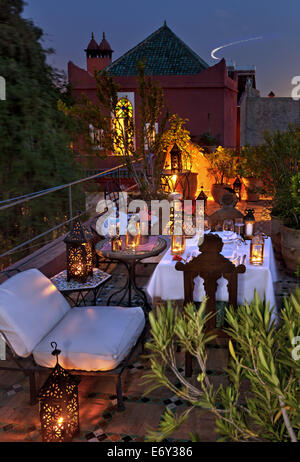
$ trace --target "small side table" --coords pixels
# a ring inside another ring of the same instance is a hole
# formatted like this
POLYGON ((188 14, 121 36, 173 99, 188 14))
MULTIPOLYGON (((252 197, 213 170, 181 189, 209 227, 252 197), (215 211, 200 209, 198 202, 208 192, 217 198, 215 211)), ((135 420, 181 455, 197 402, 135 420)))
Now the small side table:
POLYGON ((96 305, 98 295, 100 290, 106 281, 111 278, 111 275, 97 268, 93 268, 93 277, 89 276, 86 282, 82 283, 73 280, 67 281, 67 272, 68 271, 64 270, 59 273, 51 278, 52 282, 61 293, 75 306, 87 306, 87 298, 90 293, 93 293, 93 305, 96 305), (72 293, 77 293, 77 296, 75 300, 71 296, 72 293))
POLYGON ((110 295, 107 301, 107 305, 110 305, 111 299, 123 292, 122 296, 118 300, 117 305, 120 305, 128 294, 128 301, 127 306, 132 307, 132 291, 133 289, 138 297, 142 300, 147 311, 150 312, 152 308, 148 301, 147 296, 144 290, 136 285, 136 265, 144 259, 157 256, 166 249, 167 243, 165 239, 158 237, 152 249, 153 250, 139 250, 139 247, 134 251, 126 249, 114 252, 110 250, 103 250, 107 242, 110 242, 108 238, 97 243, 95 249, 97 254, 102 257, 113 262, 122 263, 126 269, 126 280, 125 285, 110 295))

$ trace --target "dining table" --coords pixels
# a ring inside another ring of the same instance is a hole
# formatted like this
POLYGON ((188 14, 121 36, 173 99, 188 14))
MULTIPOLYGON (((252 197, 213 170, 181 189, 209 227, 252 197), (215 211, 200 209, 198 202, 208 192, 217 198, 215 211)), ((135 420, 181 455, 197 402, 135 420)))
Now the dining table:
MULTIPOLYGON (((265 296, 265 300, 269 303, 270 309, 274 306, 273 315, 277 320, 277 312, 274 287, 274 284, 278 279, 277 269, 271 239, 270 237, 266 237, 264 243, 264 256, 262 265, 254 265, 250 263, 250 240, 243 241, 236 239, 226 239, 224 232, 214 232, 222 238, 223 244, 222 255, 228 258, 236 264, 243 263, 246 267, 246 273, 238 275, 238 292, 237 296, 238 304, 250 303, 253 299, 255 289, 262 300, 265 296)), ((152 300, 157 297, 163 300, 184 300, 184 287, 183 272, 175 270, 175 265, 178 260, 174 259, 170 247, 157 266, 150 279, 146 289, 152 300)), ((198 246, 199 236, 197 233, 193 238, 187 239, 184 253, 181 256, 184 262, 188 261, 192 258, 200 253, 198 246)), ((201 302, 205 295, 203 283, 203 279, 197 276, 194 282, 194 292, 193 296, 195 302, 201 302)), ((216 299, 222 301, 228 301, 227 281, 222 277, 218 281, 218 286, 216 295, 216 299)))

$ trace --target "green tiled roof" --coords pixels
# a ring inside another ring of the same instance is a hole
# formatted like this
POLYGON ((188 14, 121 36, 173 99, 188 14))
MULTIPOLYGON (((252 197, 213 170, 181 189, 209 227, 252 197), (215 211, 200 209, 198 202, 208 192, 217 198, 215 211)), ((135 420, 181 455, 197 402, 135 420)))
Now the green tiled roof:
POLYGON ((107 67, 106 70, 109 74, 116 76, 126 76, 137 75, 137 62, 145 59, 145 73, 148 75, 184 75, 197 74, 210 66, 204 61, 193 51, 178 37, 174 34, 166 24, 164 25, 136 46, 127 52, 107 67))

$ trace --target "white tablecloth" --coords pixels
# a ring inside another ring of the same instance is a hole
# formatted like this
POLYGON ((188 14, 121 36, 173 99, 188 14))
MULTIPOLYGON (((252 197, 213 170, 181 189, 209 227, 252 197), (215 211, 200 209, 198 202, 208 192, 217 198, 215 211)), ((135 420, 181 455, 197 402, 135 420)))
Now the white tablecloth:
MULTIPOLYGON (((254 266, 249 263, 250 241, 246 241, 248 245, 240 247, 238 251, 241 255, 246 254, 246 273, 238 275, 238 303, 243 304, 245 300, 250 303, 254 294, 254 288, 262 299, 265 296, 271 307, 276 306, 273 284, 278 279, 274 255, 270 236, 265 240, 264 253, 264 261, 262 266, 254 266)), ((183 272, 175 270, 176 261, 173 262, 170 248, 157 266, 147 286, 147 291, 151 298, 159 297, 163 300, 180 300, 184 299, 184 295, 183 272)), ((198 238, 186 239, 186 248, 182 257, 185 258, 189 255, 197 255, 199 252, 197 245, 198 238)), ((218 281, 217 300, 228 301, 227 281, 223 278, 218 281)), ((202 278, 198 277, 195 279, 194 298, 195 301, 201 301, 205 294, 202 278)), ((227 244, 223 246, 222 254, 228 258, 232 255, 232 247, 227 244)))

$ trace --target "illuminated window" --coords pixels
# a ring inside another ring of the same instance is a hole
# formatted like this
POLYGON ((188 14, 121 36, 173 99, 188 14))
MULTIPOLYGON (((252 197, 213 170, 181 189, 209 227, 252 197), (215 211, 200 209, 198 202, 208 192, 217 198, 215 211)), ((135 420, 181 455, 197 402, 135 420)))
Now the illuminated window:
POLYGON ((126 98, 122 98, 117 102, 115 113, 115 117, 113 121, 114 125, 114 151, 116 155, 124 155, 132 153, 134 146, 134 133, 133 112, 133 108, 131 102, 126 98))

